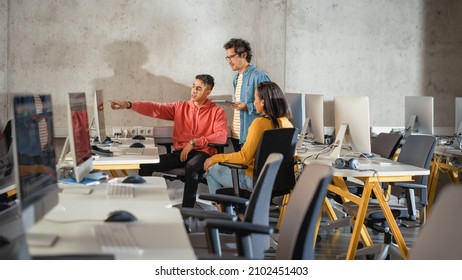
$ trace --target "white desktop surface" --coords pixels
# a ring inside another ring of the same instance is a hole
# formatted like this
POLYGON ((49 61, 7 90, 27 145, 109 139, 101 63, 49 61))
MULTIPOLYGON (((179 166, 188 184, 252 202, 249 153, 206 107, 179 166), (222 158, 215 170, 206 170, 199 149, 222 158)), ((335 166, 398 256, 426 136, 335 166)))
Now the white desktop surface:
POLYGON ((128 155, 123 152, 126 147, 110 147, 109 150, 113 152, 113 157, 100 156, 96 157, 94 161, 93 160, 93 165, 105 165, 126 164, 140 164, 159 163, 159 153, 157 147, 144 148, 143 154, 139 155, 128 155))
MULTIPOLYGON (((90 202, 92 201, 101 204, 107 203, 108 205, 123 204, 135 204, 141 201, 149 201, 150 203, 157 204, 160 206, 165 207, 171 206, 171 202, 167 190, 165 179, 161 177, 144 177, 147 182, 142 184, 129 184, 135 188, 135 194, 134 198, 121 199, 115 198, 108 198, 106 194, 107 188, 105 183, 98 185, 92 185, 86 186, 78 184, 64 184, 60 183, 59 185, 62 190, 60 194, 60 204, 65 205, 71 201, 77 201, 78 204, 81 201, 90 202), (86 190, 91 189, 91 193, 80 193, 81 189, 86 190)), ((121 182, 125 178, 116 178, 110 181, 113 182, 121 182)))
MULTIPOLYGON (((351 177, 358 177, 391 176, 414 176, 427 175, 431 172, 427 169, 426 169, 410 165, 383 158, 371 158, 370 161, 367 159, 359 159, 359 166, 358 170, 348 169, 334 169, 334 176, 351 177)), ((304 160, 305 165, 311 162, 319 163, 328 165, 332 165, 334 160, 329 158, 320 158, 316 159, 308 159, 304 160)))
POLYGON ((138 245, 143 249, 143 255, 116 255, 116 259, 196 259, 195 253, 189 241, 179 209, 171 207, 171 203, 168 197, 165 180, 157 177, 145 177, 149 183, 136 186, 139 193, 135 198, 119 199, 108 199, 104 188, 96 189, 92 194, 61 193, 59 204, 28 232, 32 234, 53 234, 58 235, 58 239, 53 246, 30 246, 29 250, 32 256, 56 255, 65 254, 101 254, 102 252, 96 238, 93 225, 98 224, 108 224, 104 222, 110 212, 117 210, 129 211, 137 217, 138 221, 127 224, 138 245))

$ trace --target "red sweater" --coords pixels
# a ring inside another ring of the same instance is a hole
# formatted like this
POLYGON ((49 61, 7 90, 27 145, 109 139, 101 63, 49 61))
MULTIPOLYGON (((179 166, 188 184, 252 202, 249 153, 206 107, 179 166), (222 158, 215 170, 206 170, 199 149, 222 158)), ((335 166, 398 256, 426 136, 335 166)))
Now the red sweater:
POLYGON ((186 146, 191 139, 195 142, 195 150, 206 152, 210 155, 216 154, 216 150, 212 147, 208 147, 208 143, 214 143, 221 144, 226 143, 228 134, 228 128, 224 109, 207 99, 206 103, 200 106, 196 106, 192 101, 180 101, 168 103, 163 103, 148 101, 133 101, 131 109, 141 114, 151 117, 166 120, 173 120, 173 145, 175 150, 179 150, 186 146))

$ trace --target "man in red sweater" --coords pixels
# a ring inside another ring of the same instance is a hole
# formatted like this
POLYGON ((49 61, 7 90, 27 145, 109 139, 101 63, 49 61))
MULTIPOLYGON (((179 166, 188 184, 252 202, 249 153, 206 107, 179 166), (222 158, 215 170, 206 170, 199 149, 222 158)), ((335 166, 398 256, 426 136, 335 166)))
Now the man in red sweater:
POLYGON ((150 117, 173 121, 173 144, 175 152, 160 155, 160 162, 156 164, 141 164, 139 175, 144 176, 152 176, 152 172, 162 172, 177 168, 185 168, 185 183, 182 207, 194 207, 199 179, 204 172, 203 167, 204 161, 209 157, 217 153, 216 149, 207 145, 211 143, 223 144, 227 142, 228 129, 225 110, 214 103, 208 98, 214 86, 214 78, 208 74, 196 75, 191 91, 191 99, 188 101, 180 101, 168 103, 161 103, 150 101, 112 101, 111 106, 113 110, 126 109, 130 109, 139 113, 150 117))

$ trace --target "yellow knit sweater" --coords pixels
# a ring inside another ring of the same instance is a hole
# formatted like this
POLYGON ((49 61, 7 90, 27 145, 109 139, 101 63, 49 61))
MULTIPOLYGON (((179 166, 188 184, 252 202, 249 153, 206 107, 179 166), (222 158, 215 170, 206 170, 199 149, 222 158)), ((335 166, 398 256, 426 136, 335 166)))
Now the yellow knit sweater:
MULTIPOLYGON (((239 152, 230 153, 226 154, 217 154, 211 157, 211 160, 213 164, 220 162, 226 162, 230 163, 243 164, 248 166, 248 169, 245 170, 246 175, 253 179, 254 164, 256 153, 259 143, 264 131, 271 129, 273 129, 273 125, 270 119, 265 117, 257 117, 252 123, 249 128, 247 138, 244 144, 239 152)), ((293 127, 292 123, 285 117, 283 117, 278 119, 279 124, 279 128, 289 128, 293 127)))

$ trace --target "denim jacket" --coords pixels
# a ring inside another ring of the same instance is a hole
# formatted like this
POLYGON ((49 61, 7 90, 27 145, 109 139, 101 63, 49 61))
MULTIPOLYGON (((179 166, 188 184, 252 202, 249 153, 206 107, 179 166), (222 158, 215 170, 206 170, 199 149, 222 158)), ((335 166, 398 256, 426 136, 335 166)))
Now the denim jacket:
MULTIPOLYGON (((253 121, 258 115, 255 107, 253 103, 254 101, 254 94, 255 90, 260 82, 271 81, 267 74, 259 70, 252 64, 243 72, 243 77, 240 96, 240 100, 238 101, 246 102, 248 110, 240 110, 240 139, 239 143, 242 145, 245 141, 247 137, 248 132, 248 128, 253 121)), ((236 89, 238 74, 236 74, 233 80, 234 89, 236 89)))

